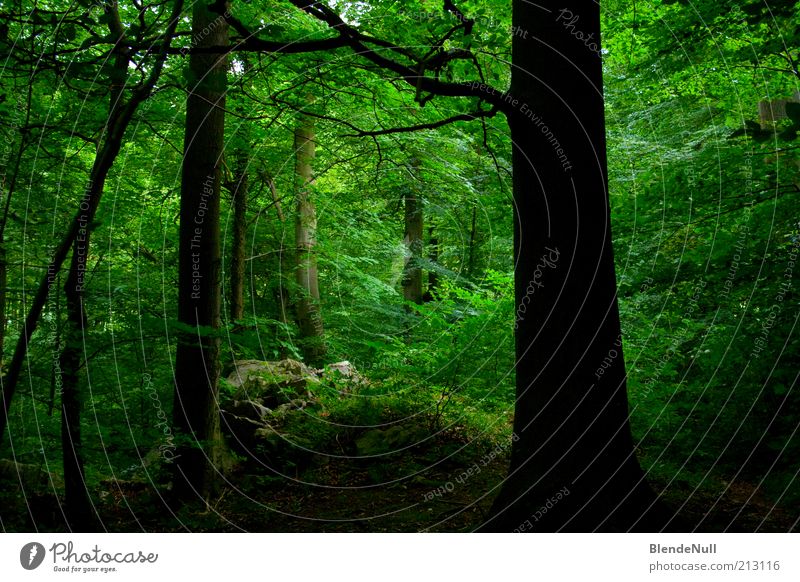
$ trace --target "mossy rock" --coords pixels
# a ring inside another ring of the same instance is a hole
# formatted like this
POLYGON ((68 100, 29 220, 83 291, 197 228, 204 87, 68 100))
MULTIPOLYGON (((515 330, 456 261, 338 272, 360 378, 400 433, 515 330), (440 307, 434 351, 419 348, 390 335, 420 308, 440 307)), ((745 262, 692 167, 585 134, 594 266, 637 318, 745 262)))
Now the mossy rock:
POLYGON ((321 383, 315 372, 304 364, 295 360, 287 359, 274 362, 254 360, 239 360, 234 363, 234 369, 226 380, 234 388, 234 401, 252 401, 271 409, 275 408, 298 398, 313 398, 313 389, 321 383))

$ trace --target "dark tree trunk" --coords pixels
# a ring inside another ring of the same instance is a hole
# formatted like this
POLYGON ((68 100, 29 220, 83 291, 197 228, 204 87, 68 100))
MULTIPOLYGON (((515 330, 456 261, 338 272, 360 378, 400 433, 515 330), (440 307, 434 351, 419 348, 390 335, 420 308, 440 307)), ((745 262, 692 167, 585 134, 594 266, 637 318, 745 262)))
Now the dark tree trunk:
POLYGON ((3 365, 4 343, 6 327, 7 283, 7 262, 4 242, 0 239, 0 374, 3 374, 3 365))
POLYGON ((601 66, 599 51, 600 7, 594 2, 530 3, 514 0, 513 21, 519 30, 536 31, 529 40, 514 36, 511 96, 516 101, 509 119, 513 142, 517 393, 510 472, 492 508, 492 516, 483 529, 489 531, 619 531, 656 529, 662 527, 650 509, 655 500, 637 461, 629 425, 625 366, 622 352, 610 226, 601 66), (591 47, 571 34, 575 29, 595 36, 591 47), (595 373, 609 357, 612 361, 600 376, 595 373))
POLYGON ((87 323, 83 290, 89 242, 89 231, 79 236, 74 248, 68 277, 64 288, 66 297, 67 319, 64 346, 59 359, 61 374, 61 431, 65 492, 65 514, 68 530, 73 531, 93 531, 95 523, 93 509, 85 481, 83 446, 80 423, 83 403, 83 396, 80 387, 80 374, 87 323))
MULTIPOLYGON (((67 315, 64 346, 59 359, 61 374, 61 430, 65 491, 65 514, 68 529, 72 531, 92 531, 97 529, 97 523, 85 479, 81 418, 84 398, 81 389, 79 372, 82 367, 88 376, 88 363, 84 362, 84 348, 88 331, 85 296, 86 274, 90 249, 91 219, 88 202, 79 206, 86 211, 79 221, 79 230, 73 246, 71 261, 64 289, 67 315)), ((116 52, 110 80, 111 89, 108 120, 105 132, 109 130, 120 106, 121 90, 127 77, 129 59, 125 51, 116 52)), ((109 23, 109 33, 120 41, 125 35, 120 21, 116 3, 109 2, 103 7, 109 23)))
POLYGON ((237 152, 237 168, 234 180, 233 205, 233 238, 231 252, 230 282, 231 286, 230 309, 230 316, 233 321, 241 320, 244 315, 245 258, 246 248, 247 218, 248 178, 247 174, 248 164, 248 159, 245 152, 237 152))
MULTIPOLYGON (((51 370, 51 378, 50 391, 48 403, 48 415, 52 417, 56 403, 56 397, 61 395, 62 380, 60 363, 51 370)), ((55 293, 55 304, 53 313, 55 324, 55 331, 53 341, 53 349, 60 354, 62 345, 61 330, 61 322, 62 318, 61 309, 60 293, 55 293)), ((59 273, 57 277, 57 286, 61 285, 61 274, 59 273)))
MULTIPOLYGON (((404 300, 419 304, 423 303, 423 273, 420 263, 423 251, 424 218, 422 201, 419 197, 416 182, 408 188, 404 197, 404 243, 407 249, 408 257, 405 266, 402 283, 404 300)), ((415 181, 418 177, 420 163, 416 159, 412 161, 412 165, 415 181)))
POLYGON ((309 116, 301 116, 295 131, 296 177, 296 197, 297 203, 295 229, 296 239, 296 281, 300 294, 297 303, 297 317, 305 358, 311 362, 318 361, 326 352, 323 323, 320 311, 320 298, 315 250, 317 221, 315 206, 311 196, 310 187, 313 182, 313 171, 311 163, 315 155, 315 137, 313 121, 309 116))
MULTIPOLYGON (((181 190, 179 259, 178 320, 193 331, 179 334, 176 356, 174 405, 173 412, 176 435, 184 442, 179 448, 175 465, 175 491, 180 500, 197 496, 207 499, 216 489, 223 452, 218 405, 218 381, 220 372, 218 331, 220 324, 221 279, 219 214, 224 140, 224 116, 227 64, 227 56, 216 54, 195 54, 190 57, 190 80, 186 114, 181 190)), ((203 1, 193 4, 192 34, 194 47, 225 46, 228 42, 228 26, 223 17, 211 12, 203 1)))

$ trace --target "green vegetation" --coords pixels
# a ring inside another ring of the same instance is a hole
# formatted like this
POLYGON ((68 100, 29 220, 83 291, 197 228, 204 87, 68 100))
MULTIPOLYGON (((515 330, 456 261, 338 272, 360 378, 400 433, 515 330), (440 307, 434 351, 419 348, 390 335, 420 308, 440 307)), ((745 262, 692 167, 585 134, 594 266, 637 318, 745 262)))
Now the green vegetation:
MULTIPOLYGON (((3 211, 0 236, 3 383, 38 286, 70 225, 96 184, 97 160, 121 126, 122 140, 102 189, 102 200, 82 232, 91 234, 80 303, 67 292, 70 261, 58 270, 28 346, 0 447, 0 525, 7 531, 64 529, 65 468, 62 447, 71 376, 76 376, 82 461, 88 493, 108 528, 160 530, 388 531, 407 530, 471 531, 481 524, 508 466, 516 399, 515 353, 514 238, 512 143, 503 114, 475 96, 442 96, 414 86, 346 44, 294 52, 285 46, 334 38, 329 23, 302 10, 303 2, 233 2, 226 33, 237 48, 227 56, 222 154, 209 173, 220 203, 218 324, 189 321, 178 312, 185 137, 208 138, 209 126, 187 127, 187 93, 213 90, 189 65, 212 32, 191 31, 191 6, 184 6, 174 32, 168 26, 172 2, 39 2, 1 1, 0 119, 3 211), (219 347, 218 407, 229 413, 244 402, 260 401, 269 411, 235 413, 248 427, 238 434, 222 415, 225 483, 210 487, 207 497, 172 502, 173 458, 208 447, 213 437, 194 439, 173 416, 178 346, 188 341, 200 355, 219 347), (304 362, 267 405, 236 385, 237 361, 304 362), (432 501, 425 497, 476 464, 483 470, 432 501), (126 128, 113 119, 140 96, 126 128), (299 131, 314 143, 314 156, 299 153, 299 131), (244 42, 241 25, 270 46, 244 42), (348 374, 330 370, 331 363, 349 361, 348 374), (20 480, 33 514, 17 499, 20 480), (175 514, 158 509, 162 493, 175 514), (244 289, 238 314, 235 284, 244 289)), ((622 339, 597 366, 597 379, 624 354, 631 425, 637 455, 651 485, 681 518, 707 529, 796 529, 800 496, 798 277, 800 273, 800 84, 800 4, 718 0, 627 2, 604 0, 602 45, 610 200, 622 339)), ((417 65, 417 74, 458 85, 479 77, 504 91, 509 87, 512 36, 511 4, 492 0, 455 3, 474 23, 469 26, 441 1, 329 3, 327 11, 369 37, 386 41, 377 53, 417 65)), ((556 24, 580 43, 583 20, 562 16, 556 24)), ((590 272, 563 255, 558 267, 590 272)))

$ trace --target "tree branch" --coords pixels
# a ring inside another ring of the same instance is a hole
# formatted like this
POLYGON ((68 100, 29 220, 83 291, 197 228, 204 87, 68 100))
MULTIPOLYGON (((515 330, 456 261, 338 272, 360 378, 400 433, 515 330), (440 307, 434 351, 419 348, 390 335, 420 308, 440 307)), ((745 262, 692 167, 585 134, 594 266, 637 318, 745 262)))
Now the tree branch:
POLYGON ((438 128, 459 121, 471 121, 477 119, 494 117, 499 111, 499 107, 494 107, 488 110, 480 110, 453 116, 433 122, 404 127, 391 128, 369 131, 359 129, 357 133, 351 134, 344 134, 343 137, 371 137, 383 135, 402 133, 407 133, 438 128))

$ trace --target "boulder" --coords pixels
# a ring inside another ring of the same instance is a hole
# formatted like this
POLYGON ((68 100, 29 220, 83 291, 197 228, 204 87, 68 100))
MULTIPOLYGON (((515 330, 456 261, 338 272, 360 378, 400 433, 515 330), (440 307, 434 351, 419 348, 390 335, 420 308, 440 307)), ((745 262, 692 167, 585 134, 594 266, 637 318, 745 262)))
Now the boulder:
POLYGON ((254 360, 239 360, 234 363, 234 369, 226 380, 234 389, 234 401, 251 401, 271 409, 299 397, 306 397, 313 398, 312 388, 321 382, 313 370, 295 360, 287 359, 274 362, 269 362, 254 360))
POLYGON ((355 367, 348 361, 342 361, 327 365, 320 372, 320 376, 323 381, 333 385, 340 394, 348 394, 367 384, 366 379, 358 373, 355 367))
MULTIPOLYGON (((353 365, 346 361, 330 364, 321 369, 313 369, 295 360, 287 359, 274 362, 251 360, 239 360, 234 362, 234 369, 226 379, 232 390, 232 397, 221 404, 222 430, 231 438, 229 442, 231 446, 249 457, 253 457, 279 471, 294 469, 307 464, 314 455, 311 451, 313 444, 300 442, 295 435, 285 433, 285 427, 291 424, 297 414, 307 415, 306 408, 320 406, 320 400, 316 394, 322 394, 321 389, 330 394, 331 386, 342 395, 367 382, 358 373, 353 365)), ((398 440, 397 433, 392 433, 392 447, 398 440)))

